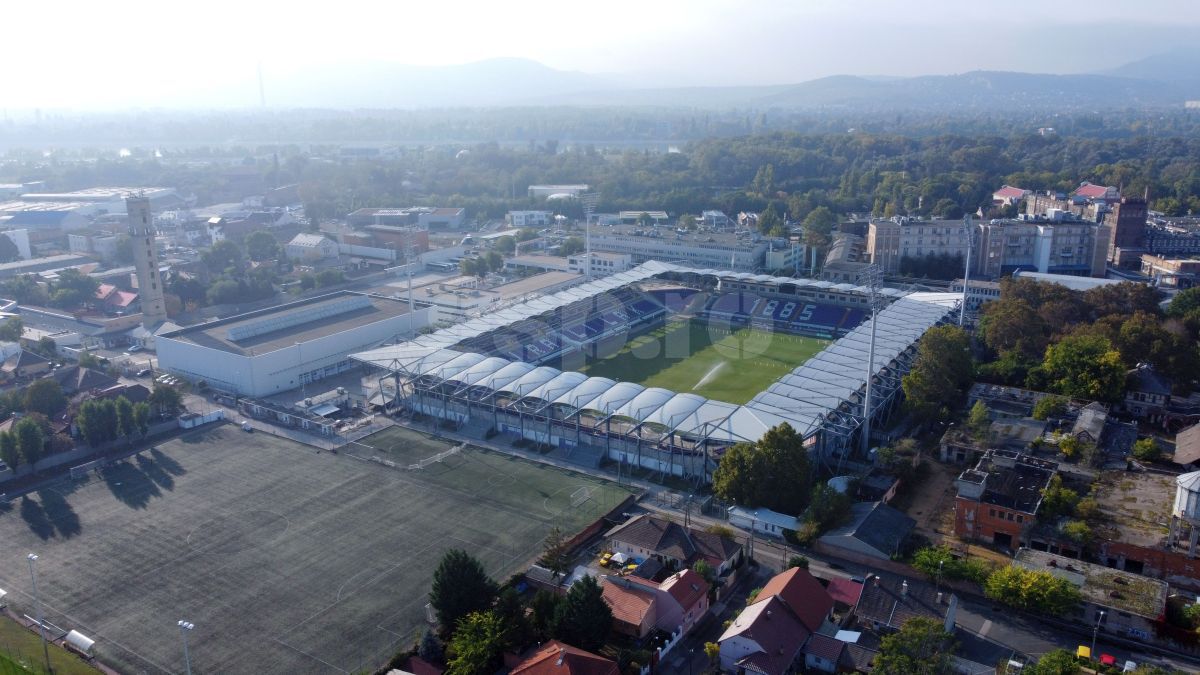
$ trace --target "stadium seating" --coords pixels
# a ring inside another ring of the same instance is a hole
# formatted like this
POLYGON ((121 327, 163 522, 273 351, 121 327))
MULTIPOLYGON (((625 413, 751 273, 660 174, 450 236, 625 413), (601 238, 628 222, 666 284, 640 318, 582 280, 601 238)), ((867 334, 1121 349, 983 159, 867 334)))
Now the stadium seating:
POLYGON ((748 323, 770 329, 805 334, 827 335, 832 336, 846 333, 859 325, 865 317, 865 311, 837 305, 810 302, 799 299, 780 299, 742 293, 723 293, 710 300, 706 312, 708 316, 721 318, 737 323, 748 323))

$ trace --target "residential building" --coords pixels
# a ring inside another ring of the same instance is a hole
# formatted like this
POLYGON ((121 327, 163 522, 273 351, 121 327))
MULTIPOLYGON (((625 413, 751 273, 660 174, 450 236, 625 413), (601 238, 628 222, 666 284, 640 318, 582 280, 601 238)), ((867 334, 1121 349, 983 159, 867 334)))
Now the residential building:
POLYGON ((349 359, 348 354, 372 348, 403 335, 410 335, 430 323, 431 310, 423 305, 410 315, 407 302, 347 291, 342 291, 162 333, 156 339, 159 366, 162 370, 196 381, 204 381, 216 389, 245 396, 260 397, 298 388, 357 367, 357 363, 349 359))
POLYGON ((338 244, 330 239, 320 234, 299 233, 288 243, 285 248, 288 259, 299 262, 314 262, 338 257, 338 244))
POLYGON ((617 577, 618 581, 606 578, 602 587, 603 600, 609 607, 613 616, 613 628, 615 632, 637 640, 644 639, 657 624, 657 598, 652 590, 617 577))
POLYGON ((1104 217, 1104 223, 1109 229, 1107 260, 1112 265, 1123 268, 1137 267, 1141 253, 1145 250, 1148 210, 1146 198, 1124 197, 1112 204, 1111 209, 1104 217))
POLYGON ((888 220, 872 219, 868 226, 866 251, 873 263, 877 265, 887 274, 899 274, 905 258, 915 259, 944 255, 965 257, 968 245, 968 232, 965 224, 958 220, 924 220, 902 217, 896 217, 888 220))
POLYGON ((1110 225, 1067 219, 1060 213, 1051 217, 1025 220, 996 220, 978 224, 972 264, 973 273, 992 279, 1021 270, 1034 270, 1045 273, 1098 277, 1105 276, 1110 225))
POLYGON ((1164 616, 1169 589, 1167 583, 1140 575, 1028 548, 1022 548, 1016 554, 1013 565, 1030 570, 1045 572, 1066 580, 1079 589, 1082 599, 1074 617, 1081 625, 1098 626, 1102 632, 1136 640, 1148 640, 1156 634, 1155 626, 1164 616))
POLYGON ((778 240, 769 242, 767 251, 764 256, 763 269, 770 271, 777 271, 789 275, 793 274, 806 265, 810 249, 799 241, 778 240))
POLYGON ((725 576, 741 563, 743 546, 732 539, 702 530, 693 529, 650 514, 642 514, 633 518, 609 531, 605 536, 609 550, 626 554, 638 558, 656 558, 669 570, 677 570, 691 567, 696 561, 703 560, 707 562, 718 578, 725 576))
POLYGON ((1084 182, 1070 194, 1074 197, 1081 198, 1089 202, 1102 202, 1110 204, 1114 204, 1121 201, 1121 196, 1118 188, 1111 186, 1103 186, 1091 184, 1090 182, 1084 182))
POLYGON ((554 215, 552 211, 536 210, 531 211, 509 211, 505 219, 509 225, 516 228, 535 227, 546 227, 552 224, 554 215))
POLYGON ((844 641, 834 636, 819 633, 811 636, 803 650, 806 668, 811 672, 839 673, 846 672, 870 672, 872 661, 878 652, 864 648, 853 642, 844 641))
MULTIPOLYGON (((971 279, 969 283, 969 289, 967 296, 966 308, 968 313, 977 314, 982 306, 987 302, 1000 299, 1000 282, 971 279)), ((962 293, 964 289, 964 280, 960 278, 952 281, 950 288, 951 293, 962 293)))
POLYGON ((1184 289, 1193 287, 1200 283, 1200 259, 1192 258, 1186 259, 1165 257, 1144 252, 1140 257, 1140 273, 1144 276, 1151 278, 1158 287, 1184 289))
POLYGON ((724 212, 717 210, 706 210, 702 212, 699 220, 704 224, 719 231, 725 231, 733 229, 734 223, 724 212))
POLYGON ((792 568, 773 577, 760 591, 754 602, 738 615, 719 638, 721 670, 728 672, 745 672, 766 675, 782 675, 794 669, 810 636, 829 625, 828 621, 833 607, 833 600, 817 580, 802 568, 792 568))
POLYGON ((817 540, 819 545, 882 560, 889 560, 899 553, 900 547, 916 525, 915 521, 896 509, 881 502, 861 502, 852 505, 849 521, 823 535, 817 540))
POLYGON ((1021 203, 1032 191, 1016 187, 1010 186, 1006 184, 993 193, 992 199, 995 206, 1008 206, 1021 203))
POLYGON ((413 225, 370 224, 362 227, 362 231, 374 238, 371 245, 396 250, 401 258, 411 248, 415 249, 415 253, 419 254, 429 251, 429 230, 413 225))
POLYGON ((1141 364, 1127 372, 1125 394, 1122 407, 1125 412, 1147 422, 1156 423, 1162 421, 1171 402, 1171 382, 1155 371, 1152 366, 1141 364))
POLYGON ((699 574, 686 568, 671 575, 661 582, 655 582, 635 575, 621 576, 606 576, 602 579, 604 599, 613 611, 615 631, 639 639, 656 628, 672 635, 688 633, 707 614, 709 585, 699 574))
POLYGON ((512 669, 509 675, 619 675, 619 670, 616 662, 556 640, 552 640, 540 646, 512 669))
POLYGON ((981 458, 975 468, 964 470, 956 480, 957 494, 955 504, 955 535, 970 540, 983 541, 999 546, 1017 548, 1026 540, 1026 535, 1036 522, 1036 515, 1042 499, 1042 493, 1058 469, 1055 463, 1008 450, 989 450, 981 458))
POLYGON ((50 371, 50 360, 28 349, 24 349, 4 360, 0 368, 8 378, 29 378, 50 371))
POLYGON ((883 580, 878 574, 867 575, 858 603, 854 610, 855 619, 859 625, 877 632, 885 632, 899 629, 911 619, 921 617, 943 621, 953 627, 955 618, 949 610, 955 603, 953 594, 938 591, 930 584, 910 584, 904 579, 883 580))

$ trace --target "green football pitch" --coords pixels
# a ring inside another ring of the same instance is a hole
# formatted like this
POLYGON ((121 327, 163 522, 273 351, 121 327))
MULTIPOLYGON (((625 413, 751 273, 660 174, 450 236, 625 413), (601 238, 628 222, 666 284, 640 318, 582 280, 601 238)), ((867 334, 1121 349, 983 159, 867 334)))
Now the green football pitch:
POLYGON ((738 404, 745 403, 782 376, 815 355, 832 341, 823 339, 770 332, 749 328, 736 328, 695 320, 672 322, 631 339, 615 352, 589 362, 582 369, 586 374, 642 384, 648 387, 660 387, 681 393, 694 393, 707 398, 738 404))

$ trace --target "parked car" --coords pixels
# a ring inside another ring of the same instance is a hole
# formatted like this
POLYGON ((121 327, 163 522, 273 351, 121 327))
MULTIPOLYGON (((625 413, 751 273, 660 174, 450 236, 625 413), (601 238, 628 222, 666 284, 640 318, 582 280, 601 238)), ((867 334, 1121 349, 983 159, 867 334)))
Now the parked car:
POLYGON ((136 372, 136 377, 145 377, 150 375, 152 371, 148 369, 142 369, 136 372))
POLYGON ((142 350, 142 345, 133 344, 127 349, 127 353, 134 353, 142 350))

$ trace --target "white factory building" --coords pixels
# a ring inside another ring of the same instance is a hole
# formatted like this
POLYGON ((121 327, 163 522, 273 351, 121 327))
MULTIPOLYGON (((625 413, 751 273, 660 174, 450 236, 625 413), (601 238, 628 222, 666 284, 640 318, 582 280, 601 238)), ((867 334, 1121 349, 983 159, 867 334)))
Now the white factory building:
POLYGON ((430 309, 420 306, 410 315, 407 302, 356 292, 343 291, 167 332, 156 338, 159 368, 197 382, 202 380, 215 389, 244 396, 263 397, 297 388, 351 370, 359 365, 347 356, 399 338, 408 339, 431 322, 430 309))

